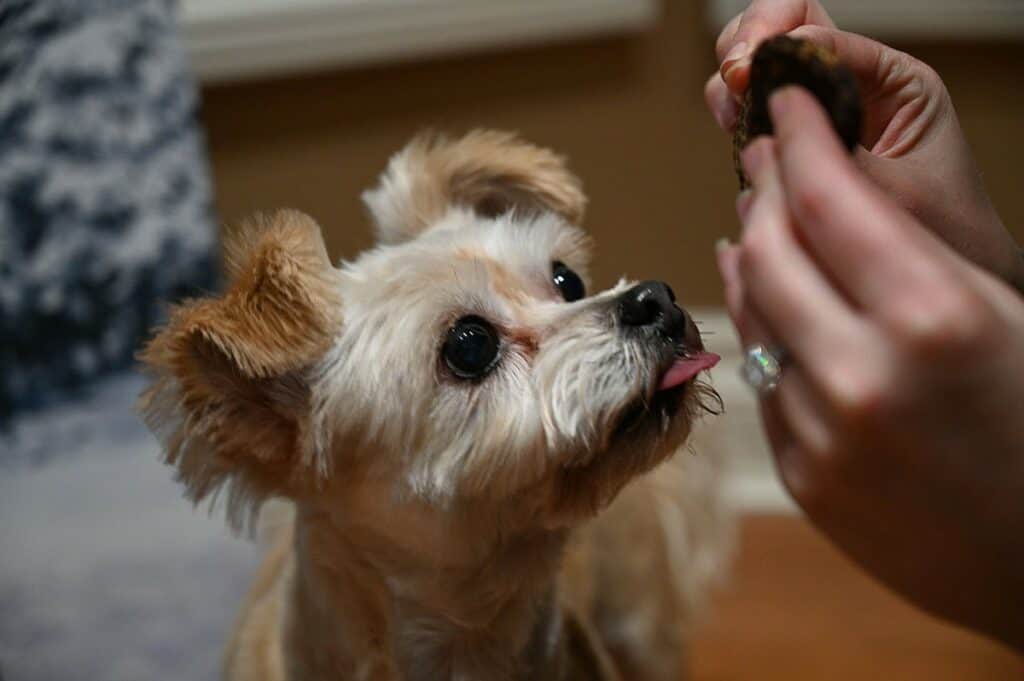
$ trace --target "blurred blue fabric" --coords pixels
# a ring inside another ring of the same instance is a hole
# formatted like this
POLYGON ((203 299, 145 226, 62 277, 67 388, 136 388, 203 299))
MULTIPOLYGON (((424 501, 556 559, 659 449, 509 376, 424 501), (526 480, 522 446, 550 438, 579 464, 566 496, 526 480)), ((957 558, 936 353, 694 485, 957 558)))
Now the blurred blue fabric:
POLYGON ((141 337, 158 320, 167 300, 216 285, 215 233, 211 217, 211 191, 202 136, 196 120, 198 97, 175 26, 174 4, 168 0, 3 0, 0 4, 0 427, 18 411, 51 403, 109 371, 128 366, 141 337))
POLYGON ((145 382, 131 367, 133 354, 149 327, 159 321, 168 301, 217 285, 216 242, 203 140, 196 118, 198 97, 176 29, 173 3, 167 0, 0 0, 0 679, 7 681, 156 681, 216 679, 224 642, 257 560, 255 547, 230 537, 222 518, 194 511, 183 498, 171 470, 160 463, 157 443, 135 415, 133 405, 145 382))
POLYGON ((145 379, 127 372, 101 379, 86 399, 66 402, 19 418, 6 460, 0 463, 0 678, 9 681, 211 681, 219 678, 220 659, 235 618, 258 563, 258 547, 230 535, 221 513, 210 515, 185 501, 169 467, 160 464, 158 443, 134 415, 132 405, 145 379))

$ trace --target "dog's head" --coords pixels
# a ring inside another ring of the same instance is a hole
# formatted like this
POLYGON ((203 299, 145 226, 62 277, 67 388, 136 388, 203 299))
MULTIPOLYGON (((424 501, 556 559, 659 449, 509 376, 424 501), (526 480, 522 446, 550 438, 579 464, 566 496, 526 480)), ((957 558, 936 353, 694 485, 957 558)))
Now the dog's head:
POLYGON ((330 265, 316 223, 300 213, 283 212, 257 219, 226 239, 231 286, 224 296, 180 306, 141 356, 158 377, 141 406, 196 501, 226 486, 236 511, 271 494, 307 498, 341 494, 356 485, 387 491, 386 497, 436 509, 476 504, 515 506, 520 517, 549 528, 568 525, 601 509, 629 479, 661 461, 684 441, 696 413, 717 404, 717 396, 696 377, 717 359, 704 351, 695 323, 676 304, 672 289, 660 282, 626 283, 590 296, 587 287, 588 238, 579 227, 585 201, 578 182, 559 157, 505 134, 478 131, 455 141, 423 136, 394 157, 377 187, 363 195, 378 230, 379 245, 338 269, 330 265))

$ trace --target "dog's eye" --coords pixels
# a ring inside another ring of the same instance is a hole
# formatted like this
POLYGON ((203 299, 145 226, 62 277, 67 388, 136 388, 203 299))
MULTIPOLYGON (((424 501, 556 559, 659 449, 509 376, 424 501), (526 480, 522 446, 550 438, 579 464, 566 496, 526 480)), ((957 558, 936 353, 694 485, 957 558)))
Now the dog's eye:
POLYGON ((497 333, 493 326, 485 320, 477 316, 467 316, 457 321, 448 331, 442 352, 446 363, 456 376, 466 379, 481 377, 491 370, 495 364, 498 356, 499 342, 497 333))
POLYGON ((581 278, 561 261, 555 261, 552 265, 552 277, 555 285, 561 293, 565 301, 572 302, 582 299, 585 295, 585 288, 581 278))

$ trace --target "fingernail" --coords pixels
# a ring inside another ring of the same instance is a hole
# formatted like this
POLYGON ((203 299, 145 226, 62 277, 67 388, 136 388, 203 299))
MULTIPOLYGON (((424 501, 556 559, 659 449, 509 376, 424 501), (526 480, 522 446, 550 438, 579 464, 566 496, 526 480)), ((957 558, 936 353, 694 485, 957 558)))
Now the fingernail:
POLYGON ((716 255, 721 255, 733 246, 731 242, 727 237, 721 237, 716 241, 714 246, 716 255))
POLYGON ((745 223, 753 201, 753 190, 748 188, 739 193, 736 199, 736 210, 741 222, 745 223))
POLYGON ((748 47, 747 42, 741 42, 733 47, 723 60, 721 67, 722 77, 731 93, 735 96, 742 94, 746 88, 746 78, 743 77, 744 67, 749 66, 748 47))
POLYGON ((740 42, 733 46, 733 47, 725 56, 722 63, 722 69, 723 73, 729 71, 734 64, 733 63, 745 57, 748 51, 748 44, 745 42, 740 42))
POLYGON ((749 67, 749 62, 744 59, 737 62, 726 70, 723 77, 731 94, 738 100, 746 91, 749 80, 749 72, 745 68, 749 67))

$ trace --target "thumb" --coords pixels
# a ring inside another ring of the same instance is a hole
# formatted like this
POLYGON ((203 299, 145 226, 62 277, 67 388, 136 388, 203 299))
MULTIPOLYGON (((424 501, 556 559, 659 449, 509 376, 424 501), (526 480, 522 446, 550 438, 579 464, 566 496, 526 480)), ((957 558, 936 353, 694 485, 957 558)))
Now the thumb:
POLYGON ((835 25, 818 0, 754 0, 739 18, 738 24, 733 28, 731 24, 723 34, 723 38, 718 47, 721 63, 720 72, 724 81, 734 96, 741 97, 746 91, 749 84, 749 75, 752 54, 763 41, 805 25, 835 28, 835 25))

